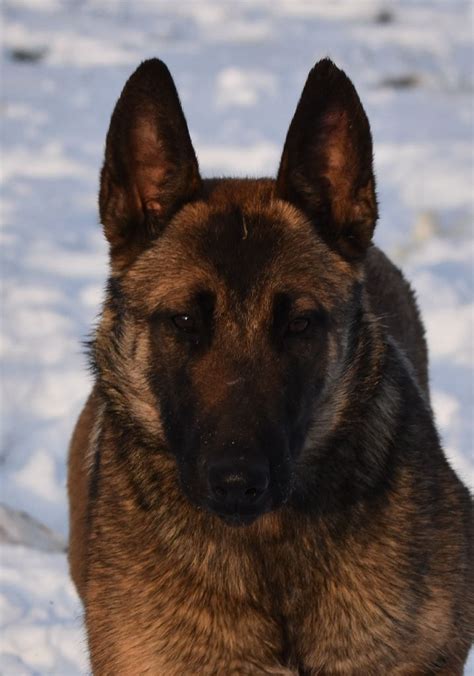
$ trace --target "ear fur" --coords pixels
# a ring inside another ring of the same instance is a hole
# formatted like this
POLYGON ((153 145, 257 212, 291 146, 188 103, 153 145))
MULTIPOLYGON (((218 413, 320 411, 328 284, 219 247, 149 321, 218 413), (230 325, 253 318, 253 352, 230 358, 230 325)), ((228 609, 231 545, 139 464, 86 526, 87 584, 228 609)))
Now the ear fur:
POLYGON ((316 64, 310 72, 287 135, 277 178, 277 191, 282 198, 295 204, 311 218, 321 236, 347 259, 362 257, 370 243, 377 218, 377 205, 375 191, 375 181, 372 165, 372 142, 369 123, 357 93, 349 78, 327 58, 316 64))
POLYGON ((125 250, 131 255, 151 237, 156 235, 177 209, 198 194, 201 183, 197 161, 185 119, 173 80, 165 64, 156 58, 142 63, 127 81, 112 115, 106 141, 105 158, 101 174, 99 199, 100 215, 106 236, 111 246, 112 256, 125 250))

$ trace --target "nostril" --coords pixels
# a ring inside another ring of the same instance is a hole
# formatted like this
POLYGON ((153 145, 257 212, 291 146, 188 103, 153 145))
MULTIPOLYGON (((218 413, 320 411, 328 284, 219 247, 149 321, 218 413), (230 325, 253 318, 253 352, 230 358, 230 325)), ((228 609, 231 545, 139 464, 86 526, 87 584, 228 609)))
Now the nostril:
POLYGON ((227 494, 227 493, 226 489, 221 486, 214 486, 213 489, 214 492, 217 497, 221 498, 225 498, 227 494))
POLYGON ((245 490, 245 494, 247 497, 254 498, 260 493, 255 487, 252 487, 245 490))

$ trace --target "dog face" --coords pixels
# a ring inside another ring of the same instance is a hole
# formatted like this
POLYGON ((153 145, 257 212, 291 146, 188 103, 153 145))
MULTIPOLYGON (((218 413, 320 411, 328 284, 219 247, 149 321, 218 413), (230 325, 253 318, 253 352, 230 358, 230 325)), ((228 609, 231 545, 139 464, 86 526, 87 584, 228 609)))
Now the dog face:
POLYGON ((312 226, 294 209, 269 194, 251 182, 229 182, 218 187, 208 200, 185 206, 156 241, 129 269, 120 282, 127 302, 146 327, 146 381, 155 396, 168 446, 177 458, 184 489, 194 501, 207 506, 228 519, 250 520, 263 511, 279 506, 288 496, 292 483, 293 466, 302 449, 312 418, 312 411, 324 389, 329 363, 341 350, 337 337, 345 328, 337 325, 337 314, 352 296, 356 281, 350 265, 337 257, 313 231, 312 226), (262 193, 257 204, 247 204, 244 195, 254 196, 256 190, 262 193))
POLYGON ((312 70, 286 139, 278 179, 202 181, 180 104, 169 73, 160 61, 145 62, 128 81, 113 114, 107 142, 100 197, 101 218, 111 246, 112 277, 95 348, 97 365, 120 414, 129 416, 139 427, 147 445, 175 455, 183 490, 192 502, 214 512, 230 524, 250 523, 266 511, 278 508, 297 487, 294 470, 311 434, 318 436, 318 423, 328 418, 328 394, 342 372, 353 316, 357 310, 361 279, 360 261, 370 241, 376 214, 369 125, 354 89, 345 75, 326 60, 312 70))

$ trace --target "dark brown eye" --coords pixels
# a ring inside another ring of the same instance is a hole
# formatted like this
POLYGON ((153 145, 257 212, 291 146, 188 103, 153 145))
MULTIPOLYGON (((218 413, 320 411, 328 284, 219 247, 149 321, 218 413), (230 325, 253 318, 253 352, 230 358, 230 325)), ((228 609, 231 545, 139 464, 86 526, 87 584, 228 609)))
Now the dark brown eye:
POLYGON ((182 331, 189 333, 195 333, 197 329, 196 323, 193 317, 184 313, 183 315, 177 315, 172 317, 172 321, 176 328, 182 331))
POLYGON ((288 330, 287 328, 289 334, 301 334, 305 332, 308 328, 310 324, 310 319, 306 317, 295 317, 288 325, 288 330))

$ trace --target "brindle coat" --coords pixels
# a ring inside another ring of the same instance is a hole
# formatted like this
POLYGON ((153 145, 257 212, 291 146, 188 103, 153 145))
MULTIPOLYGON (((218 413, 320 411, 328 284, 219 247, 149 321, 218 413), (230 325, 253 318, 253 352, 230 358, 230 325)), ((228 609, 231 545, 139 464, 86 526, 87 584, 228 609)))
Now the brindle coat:
POLYGON ((100 214, 110 246, 111 274, 102 315, 91 349, 96 383, 76 427, 70 450, 69 489, 71 508, 70 562, 72 575, 83 601, 93 671, 97 676, 311 674, 355 676, 461 674, 473 633, 472 572, 472 522, 469 494, 444 458, 430 411, 425 340, 413 295, 399 271, 370 243, 377 215, 369 124, 352 84, 329 60, 319 62, 311 72, 287 136, 277 180, 202 180, 173 82, 164 64, 153 59, 142 64, 127 83, 112 116, 101 179, 100 214), (223 457, 252 464, 257 456, 270 469, 266 502, 239 527, 209 499, 208 467, 223 457))

